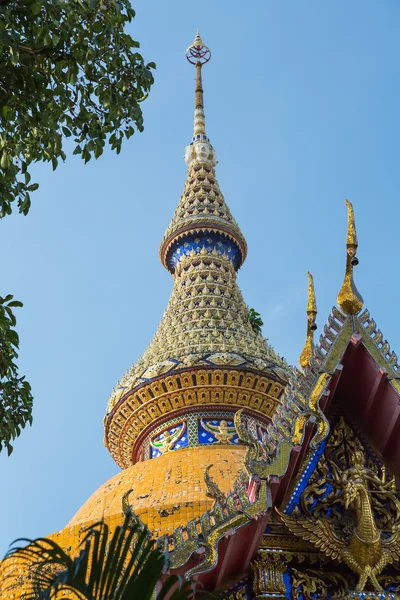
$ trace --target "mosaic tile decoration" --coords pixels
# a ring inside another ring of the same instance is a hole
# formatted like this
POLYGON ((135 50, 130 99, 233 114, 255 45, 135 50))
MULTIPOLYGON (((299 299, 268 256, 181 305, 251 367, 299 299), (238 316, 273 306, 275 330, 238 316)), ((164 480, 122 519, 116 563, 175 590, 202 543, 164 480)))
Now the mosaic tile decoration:
MULTIPOLYGON (((224 420, 229 431, 235 430, 234 425, 234 421, 225 419, 198 419, 198 444, 209 444, 222 443, 218 438, 218 433, 217 429, 221 427, 221 422, 224 420)), ((227 443, 238 444, 239 440, 238 434, 236 433, 227 443)))
POLYGON ((187 236, 184 242, 179 238, 170 249, 168 253, 167 263, 172 273, 183 256, 188 256, 192 250, 198 253, 204 247, 209 254, 215 248, 219 256, 225 254, 229 260, 231 260, 237 270, 242 261, 242 257, 239 248, 228 238, 222 234, 214 232, 213 234, 208 233, 199 233, 187 236))
MULTIPOLYGON (((212 434, 208 434, 209 439, 199 435, 199 427, 198 423, 202 419, 206 421, 210 421, 213 425, 219 424, 222 419, 226 420, 231 427, 233 423, 234 411, 202 411, 191 413, 184 417, 178 416, 163 423, 153 430, 142 443, 143 455, 143 459, 156 458, 162 454, 150 445, 150 440, 162 440, 162 434, 167 429, 170 433, 186 421, 186 430, 181 440, 174 445, 173 450, 185 447, 195 447, 199 445, 208 445, 215 443, 216 439, 212 434), (185 445, 181 447, 180 443, 184 440, 185 445)), ((248 429, 255 435, 259 432, 266 432, 266 424, 259 421, 251 416, 246 416, 248 429)), ((233 443, 237 445, 239 440, 236 434, 233 439, 233 443)), ((139 450, 138 456, 141 454, 142 450, 139 450)))
POLYGON ((150 458, 155 458, 163 454, 162 445, 165 440, 165 435, 168 433, 171 438, 171 446, 168 451, 183 448, 188 446, 188 435, 186 423, 181 423, 171 428, 166 429, 162 434, 155 437, 150 441, 150 458), (173 442, 175 434, 177 438, 175 442, 173 442))

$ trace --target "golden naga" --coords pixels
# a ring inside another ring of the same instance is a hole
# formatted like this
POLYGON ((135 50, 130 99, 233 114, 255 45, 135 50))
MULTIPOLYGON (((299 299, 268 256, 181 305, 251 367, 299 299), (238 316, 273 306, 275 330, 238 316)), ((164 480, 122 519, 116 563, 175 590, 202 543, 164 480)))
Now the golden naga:
POLYGON ((237 433, 236 428, 228 425, 226 420, 221 420, 219 425, 214 425, 211 423, 204 422, 201 418, 201 425, 204 429, 206 431, 216 438, 217 441, 214 443, 221 444, 230 444, 232 439, 237 433))
MULTIPOLYGON (((382 592, 383 590, 377 579, 384 568, 389 564, 400 559, 400 524, 396 523, 392 535, 388 538, 383 538, 382 533, 376 526, 367 482, 372 479, 369 470, 364 467, 362 453, 355 452, 353 456, 353 466, 342 476, 341 483, 343 504, 346 510, 351 506, 355 511, 357 523, 349 541, 341 538, 336 535, 333 525, 327 520, 289 516, 277 510, 283 522, 293 534, 312 543, 329 557, 343 561, 359 578, 356 591, 363 592, 368 581, 370 581, 375 590, 382 592)), ((381 481, 382 492, 389 495, 388 486, 385 481, 381 481)), ((390 494, 395 496, 395 490, 390 494)))

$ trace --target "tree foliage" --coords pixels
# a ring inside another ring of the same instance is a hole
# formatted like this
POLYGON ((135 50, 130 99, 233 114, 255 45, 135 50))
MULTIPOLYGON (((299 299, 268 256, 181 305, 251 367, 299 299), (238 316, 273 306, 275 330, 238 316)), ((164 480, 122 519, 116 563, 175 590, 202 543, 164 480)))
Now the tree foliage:
POLYGON ((15 361, 18 357, 19 339, 18 335, 14 328, 16 324, 16 319, 12 311, 13 307, 21 307, 22 303, 15 300, 11 294, 4 298, 0 297, 0 451, 6 446, 9 455, 12 451, 11 441, 17 437, 28 422, 32 424, 32 397, 30 384, 23 377, 19 377, 17 365, 15 361))
POLYGON ((261 317, 260 313, 259 313, 253 308, 249 308, 248 315, 248 320, 250 323, 254 331, 261 333, 263 324, 264 324, 261 317))
POLYGON ((140 103, 147 95, 153 83, 154 63, 145 64, 137 49, 139 45, 124 29, 136 14, 128 0, 0 0, 0 218, 12 212, 12 203, 16 200, 20 212, 27 215, 31 204, 30 194, 38 188, 38 184, 31 182, 29 167, 34 161, 47 161, 52 163, 53 170, 57 168, 59 159, 65 160, 64 143, 66 138, 73 140, 75 154, 80 154, 86 164, 92 157, 99 158, 107 141, 118 154, 124 137, 129 138, 136 130, 143 131, 143 117, 140 103))
POLYGON ((154 545, 145 526, 134 520, 132 515, 128 512, 122 525, 116 527, 112 535, 107 524, 102 522, 90 526, 87 530, 78 556, 72 557, 54 541, 48 538, 41 538, 37 540, 16 540, 30 544, 24 547, 15 546, 9 551, 6 560, 10 557, 17 558, 19 562, 19 574, 23 564, 30 570, 33 585, 31 590, 24 591, 26 600, 49 600, 57 597, 58 592, 64 597, 63 592, 69 591, 72 598, 83 600, 151 600, 158 581, 163 580, 162 586, 157 595, 157 600, 164 600, 167 595, 172 600, 183 600, 189 597, 190 584, 181 585, 180 577, 174 576, 163 576, 167 566, 166 558, 154 545))
MULTIPOLYGON (((0 0, 0 217, 10 214, 16 200, 20 212, 27 215, 31 204, 31 195, 39 186, 31 181, 29 169, 32 162, 43 161, 51 162, 53 170, 57 168, 59 159, 65 160, 64 142, 66 137, 71 139, 74 154, 80 154, 86 164, 92 156, 99 158, 107 141, 118 154, 124 137, 129 138, 136 130, 143 131, 143 117, 140 103, 145 98, 153 83, 154 63, 145 64, 137 49, 140 45, 124 31, 135 15, 129 0, 0 0)), ((0 451, 5 446, 11 454, 11 442, 31 419, 32 397, 29 383, 19 377, 15 361, 19 342, 12 307, 21 305, 8 296, 0 301, 0 451)))

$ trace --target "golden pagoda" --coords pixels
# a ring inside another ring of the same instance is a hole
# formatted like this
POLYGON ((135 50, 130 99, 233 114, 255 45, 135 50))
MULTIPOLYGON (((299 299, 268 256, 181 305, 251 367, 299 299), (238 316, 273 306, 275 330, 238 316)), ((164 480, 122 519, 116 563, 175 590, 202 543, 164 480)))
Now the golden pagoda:
MULTIPOLYGON (((173 277, 173 292, 156 334, 141 359, 128 370, 110 396, 104 421, 106 446, 122 471, 95 492, 62 531, 50 537, 75 554, 89 525, 103 519, 112 529, 123 522, 127 507, 136 515, 168 558, 170 569, 219 597, 231 600, 291 598, 295 600, 344 598, 381 599, 400 597, 400 497, 395 478, 400 476, 400 368, 396 356, 370 316, 355 285, 352 271, 358 263, 354 209, 348 200, 347 256, 344 283, 317 344, 314 339, 317 311, 313 277, 308 272, 307 333, 299 369, 289 366, 268 344, 254 322, 237 284, 236 273, 246 260, 247 244, 223 197, 216 178, 216 153, 206 133, 203 93, 202 70, 212 55, 198 34, 185 55, 196 70, 194 134, 184 154, 188 169, 184 190, 160 247, 161 262, 173 277)), ((18 565, 11 563, 17 581, 0 597, 14 600, 20 597, 21 583, 18 565)))

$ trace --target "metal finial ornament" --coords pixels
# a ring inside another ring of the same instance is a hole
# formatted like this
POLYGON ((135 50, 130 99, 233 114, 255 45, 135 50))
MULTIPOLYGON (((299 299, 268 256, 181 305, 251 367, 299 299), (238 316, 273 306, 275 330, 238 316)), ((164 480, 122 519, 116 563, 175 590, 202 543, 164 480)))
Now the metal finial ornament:
POLYGON ((302 352, 299 359, 300 365, 304 369, 308 366, 314 349, 314 331, 318 328, 315 322, 317 314, 317 309, 314 286, 313 278, 311 274, 307 271, 308 281, 308 291, 307 314, 307 328, 306 341, 302 352))
POLYGON ((209 48, 203 42, 198 31, 197 31, 194 42, 188 48, 186 52, 186 58, 191 64, 195 64, 200 63, 201 66, 206 63, 210 60, 211 56, 211 52, 209 48))
POLYGON ((338 294, 337 301, 339 307, 343 313, 351 315, 357 314, 362 310, 364 302, 362 297, 356 287, 353 278, 353 269, 359 262, 356 254, 358 245, 353 206, 347 199, 346 201, 348 212, 348 227, 346 247, 347 247, 346 270, 343 284, 338 294))
POLYGON ((193 161, 208 162, 214 167, 216 163, 216 157, 206 133, 203 92, 202 75, 202 66, 210 60, 211 56, 211 51, 203 42, 200 36, 199 32, 197 32, 194 42, 186 51, 186 57, 189 62, 196 66, 195 108, 194 117, 194 131, 191 145, 186 148, 185 160, 189 167, 193 161))

